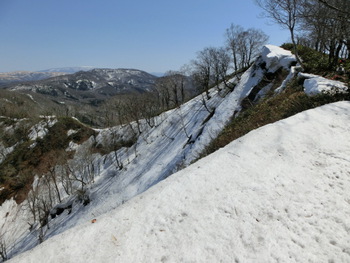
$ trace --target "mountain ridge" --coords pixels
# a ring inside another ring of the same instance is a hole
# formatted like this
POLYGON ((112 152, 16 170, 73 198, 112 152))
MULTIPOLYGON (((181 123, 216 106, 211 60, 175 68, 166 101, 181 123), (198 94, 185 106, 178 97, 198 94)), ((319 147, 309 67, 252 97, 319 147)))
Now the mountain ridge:
MULTIPOLYGON (((270 96, 276 96, 287 87, 283 81, 290 72, 297 79, 293 66, 295 58, 290 52, 274 46, 265 46, 261 55, 249 69, 238 79, 234 77, 230 82, 234 86, 233 90, 221 86, 210 90, 208 98, 200 95, 177 107, 157 115, 142 115, 145 119, 135 119, 131 122, 102 129, 90 129, 82 134, 82 127, 69 118, 43 117, 31 128, 25 148, 36 154, 53 149, 46 146, 54 139, 55 145, 60 145, 60 141, 64 142, 63 151, 57 151, 50 155, 41 155, 45 159, 62 153, 64 158, 56 160, 54 168, 35 178, 30 196, 42 191, 38 198, 44 201, 49 197, 55 201, 46 212, 51 214, 40 221, 34 219, 30 211, 38 211, 26 208, 29 200, 17 205, 13 200, 6 201, 0 209, 0 217, 4 218, 6 232, 2 238, 11 246, 9 253, 10 257, 35 247, 38 242, 44 242, 27 258, 28 252, 13 261, 30 259, 41 262, 39 249, 49 247, 44 260, 89 260, 78 251, 90 250, 85 254, 97 261, 112 262, 121 255, 130 255, 132 261, 142 261, 146 258, 175 261, 193 260, 212 255, 223 260, 229 255, 231 260, 236 258, 228 252, 218 253, 214 244, 226 244, 230 251, 240 251, 235 260, 240 262, 243 255, 266 256, 266 246, 271 244, 262 239, 260 222, 274 222, 265 220, 263 208, 255 214, 254 206, 237 205, 247 200, 241 193, 250 192, 253 200, 267 200, 277 206, 269 199, 262 199, 268 189, 276 189, 257 184, 256 180, 263 182, 265 168, 272 184, 283 171, 282 166, 274 169, 263 163, 273 161, 291 165, 290 160, 300 160, 305 170, 322 168, 314 159, 305 163, 299 152, 297 142, 307 138, 319 143, 313 136, 313 126, 299 120, 312 116, 317 116, 314 122, 326 127, 330 133, 334 128, 338 132, 344 131, 339 125, 347 115, 348 105, 333 106, 301 114, 294 118, 260 128, 235 141, 227 153, 224 149, 205 159, 193 164, 209 144, 246 105, 261 100, 269 92, 270 96), (55 172, 63 176, 56 189, 59 197, 49 195, 47 183, 55 172), (60 238, 83 229, 87 229, 83 244, 76 242, 70 243, 60 238), (56 240, 75 246, 75 250, 63 254, 55 249, 59 244, 53 245, 56 240), (157 202, 158 189, 166 185, 168 180, 180 186, 167 186, 164 203, 157 202), (228 239, 225 222, 229 224, 240 245, 236 247, 224 242, 232 240, 232 236, 228 239), (247 232, 234 228, 239 222, 246 222, 248 228, 260 229, 246 238, 247 232), (144 244, 154 247, 165 246, 163 250, 155 249, 151 251, 142 248, 144 244), (331 123, 319 120, 326 112, 330 113, 331 123), (99 234, 95 237, 102 242, 96 244, 87 237, 94 235, 96 229, 99 234), (111 250, 117 241, 121 241, 121 249, 116 252, 111 250), (341 119, 333 118, 331 113, 341 109, 341 119), (150 198, 155 201, 140 207, 143 198, 150 198), (136 248, 125 244, 136 240, 142 240, 136 248), (93 253, 98 245, 104 246, 103 253, 93 253), (195 242, 203 239, 207 241, 214 237, 221 242, 195 242), (236 210, 231 207, 237 196, 243 199, 235 205, 236 210), (109 233, 113 234, 111 247, 107 246, 109 233), (211 162, 210 157, 221 155, 219 160, 211 162), (137 223, 144 216, 149 224, 137 223), (107 233, 98 226, 111 226, 107 233), (241 183, 234 186, 236 180, 231 180, 234 174, 241 183), (221 162, 210 167, 208 174, 206 164, 221 162), (150 241, 138 239, 138 233, 150 241), (278 142, 289 139, 285 146, 278 142), (290 148, 295 149, 295 155, 290 155, 290 148), (247 183, 248 176, 254 178, 251 183, 247 183), (189 165, 187 170, 173 174, 189 165), (212 205, 210 209, 205 209, 208 202, 212 205), (131 217, 126 211, 135 211, 131 217), (104 218, 113 221, 108 225, 104 218), (180 246, 188 239, 190 243, 180 246), (252 134, 261 134, 256 139, 252 134), (147 214, 143 208, 153 212, 147 214), (237 222, 231 222, 235 218, 240 218, 237 222), (192 254, 197 248, 200 253, 192 254), (242 215, 249 208, 250 213, 242 215), (208 243, 214 245, 208 250, 208 243), (221 182, 220 178, 225 178, 225 183, 221 182), (241 190, 234 192, 236 186, 241 190), (297 140, 291 140, 292 134, 297 140), (198 170, 201 177, 195 175, 198 170), (184 228, 189 235, 183 233, 184 228), (27 230, 29 222, 31 229, 27 230), (265 67, 272 64, 272 68, 265 67), (253 242, 250 247, 249 240, 253 242)), ((305 155, 315 147, 334 156, 330 150, 322 148, 325 144, 309 148, 309 144, 301 143, 300 147, 305 155)), ((16 147, 7 143, 3 156, 16 155, 16 147)), ((17 126, 5 118, 1 123, 7 130, 17 126)), ((276 243, 283 240, 286 250, 294 244, 290 239, 277 239, 276 243)), ((321 247, 313 241, 314 250, 306 250, 312 254, 321 247)), ((290 238, 298 233, 283 228, 290 238)), ((271 218, 278 218, 279 210, 274 209, 271 218)), ((327 250, 338 258, 338 254, 328 245, 327 250)), ((296 250, 291 250, 293 257, 304 254, 296 250)), ((343 239, 336 239, 333 243, 343 245, 343 239)), ((280 186, 291 182, 282 180, 280 186)), ((327 80, 327 84, 334 85, 333 81, 327 80)), ((317 158, 317 154, 309 154, 313 158, 317 158)), ((278 253, 272 254, 277 257, 283 255, 278 253)), ((7 163, 14 163, 8 158, 7 163)), ((286 171, 292 172, 289 166, 286 171)), ((276 236, 271 234, 273 241, 276 236)))
POLYGON ((51 77, 47 79, 22 83, 5 85, 3 88, 13 91, 24 92, 32 92, 47 95, 62 103, 66 101, 77 101, 89 104, 95 104, 117 94, 134 93, 139 93, 148 92, 154 90, 156 77, 144 71, 133 69, 115 69, 101 68, 87 71, 81 71, 71 74, 65 74, 51 77))

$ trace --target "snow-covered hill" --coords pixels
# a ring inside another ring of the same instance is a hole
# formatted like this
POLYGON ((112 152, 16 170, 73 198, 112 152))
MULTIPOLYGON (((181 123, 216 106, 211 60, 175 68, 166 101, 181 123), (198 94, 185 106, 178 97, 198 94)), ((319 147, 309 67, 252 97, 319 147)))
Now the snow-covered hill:
MULTIPOLYGON (((4 86, 8 90, 26 93, 30 92, 42 94, 61 103, 71 102, 78 103, 86 103, 94 105, 98 102, 105 100, 117 94, 137 93, 141 93, 154 90, 156 77, 146 72, 133 69, 94 69, 87 71, 80 71, 73 74, 67 74, 57 73, 61 75, 55 77, 31 82, 17 83, 4 86)), ((43 75, 54 74, 50 72, 38 72, 43 75)))
POLYGON ((9 262, 350 262, 350 242, 349 238, 350 220, 350 157, 350 102, 340 102, 304 112, 285 120, 260 128, 237 140, 221 150, 201 160, 182 171, 175 174, 122 206, 99 217, 90 216, 80 225, 50 239, 34 249, 15 258, 9 262))
MULTIPOLYGON (((74 194, 68 196, 60 185, 62 202, 54 209, 67 208, 44 225, 45 241, 37 248, 14 259, 29 262, 105 262, 212 261, 218 258, 225 262, 241 261, 262 262, 270 262, 269 258, 286 256, 277 248, 277 242, 283 244, 286 252, 290 248, 292 259, 299 251, 299 243, 306 246, 297 236, 299 227, 314 230, 311 226, 300 226, 304 194, 307 198, 306 205, 315 189, 306 187, 309 180, 317 179, 315 174, 320 172, 315 160, 319 151, 322 156, 319 167, 325 170, 323 162, 331 164, 330 174, 334 173, 333 160, 346 167, 347 163, 339 150, 348 149, 348 141, 338 146, 327 136, 333 129, 337 139, 344 138, 337 134, 349 132, 349 126, 339 124, 349 117, 348 103, 337 104, 305 113, 254 132, 235 142, 226 149, 192 165, 185 171, 173 174, 195 161, 210 142, 241 109, 241 102, 248 96, 253 100, 264 95, 272 86, 266 79, 274 80, 274 74, 282 68, 288 72, 295 59, 291 52, 272 46, 266 46, 255 64, 241 76, 240 81, 232 79, 236 84, 234 91, 212 89, 209 100, 200 95, 179 107, 155 117, 125 125, 95 131, 96 135, 79 145, 72 141, 66 151, 75 153, 74 158, 68 161, 74 176, 83 177, 87 170, 93 171, 93 180, 89 181, 86 194, 91 202, 84 206, 74 194), (322 114, 331 116, 315 126, 322 114), (279 229, 292 239, 280 239, 279 229), (104 152, 89 151, 92 147, 104 149, 104 152), (122 145, 116 149, 109 148, 116 143, 122 145), (296 250, 289 240, 295 240, 296 250), (296 176, 310 173, 310 177, 296 176), (134 141, 132 146, 124 142, 134 141), (270 233, 268 228, 277 228, 270 233), (327 149, 332 143, 335 148, 327 149), (147 190, 146 194, 135 197, 147 190), (328 138, 323 146, 323 138, 328 138), (327 123, 328 118, 334 122, 327 123), (42 252, 45 248, 51 251, 42 252)), ((12 257, 38 245, 39 224, 32 224, 33 229, 28 230, 28 221, 32 218, 27 201, 18 206, 13 200, 8 200, 0 208, 1 229, 0 242, 6 241, 8 255, 12 257)), ((45 137, 47 122, 42 121, 33 131, 42 131, 39 135, 45 137)), ((324 246, 315 244, 311 254, 324 246)), ((335 244, 345 245, 342 238, 335 240, 335 244)), ((30 147, 36 147, 36 137, 32 136, 33 143, 30 147)), ((348 183, 345 171, 343 185, 348 183)), ((68 137, 76 131, 67 131, 68 137)), ((330 191, 326 184, 323 189, 330 191)))

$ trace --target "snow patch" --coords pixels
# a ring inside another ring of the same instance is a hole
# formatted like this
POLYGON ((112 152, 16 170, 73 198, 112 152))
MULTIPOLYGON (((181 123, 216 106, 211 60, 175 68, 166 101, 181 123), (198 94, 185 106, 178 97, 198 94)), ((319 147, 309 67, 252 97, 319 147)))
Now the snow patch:
POLYGON ((296 62, 296 59, 294 55, 289 51, 276 46, 271 45, 267 45, 263 47, 262 52, 262 57, 263 59, 266 63, 266 68, 267 68, 269 72, 274 72, 278 70, 281 66, 285 68, 288 71, 292 64, 296 62))
POLYGON ((70 141, 68 147, 64 150, 68 152, 70 151, 74 151, 78 149, 79 145, 80 144, 75 143, 72 141, 70 141))
POLYGON ((333 93, 338 91, 343 92, 347 90, 348 88, 346 84, 342 82, 333 80, 331 80, 324 78, 323 77, 311 74, 299 73, 298 77, 306 78, 303 85, 304 87, 304 92, 309 96, 316 95, 322 93, 330 92, 333 93))
POLYGON ((78 131, 71 129, 67 131, 67 135, 69 138, 69 136, 77 133, 78 131))

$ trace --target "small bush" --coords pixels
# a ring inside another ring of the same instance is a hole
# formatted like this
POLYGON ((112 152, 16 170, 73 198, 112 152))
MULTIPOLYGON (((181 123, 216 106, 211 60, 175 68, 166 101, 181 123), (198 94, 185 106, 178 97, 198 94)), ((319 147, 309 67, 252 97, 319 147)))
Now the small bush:
MULTIPOLYGON (((328 56, 311 48, 305 46, 299 45, 297 47, 298 53, 302 60, 304 68, 304 71, 310 73, 323 75, 325 72, 329 71, 330 65, 328 61, 328 56)), ((289 43, 285 44, 284 43, 281 47, 285 49, 289 50, 293 52, 293 44, 289 43)))

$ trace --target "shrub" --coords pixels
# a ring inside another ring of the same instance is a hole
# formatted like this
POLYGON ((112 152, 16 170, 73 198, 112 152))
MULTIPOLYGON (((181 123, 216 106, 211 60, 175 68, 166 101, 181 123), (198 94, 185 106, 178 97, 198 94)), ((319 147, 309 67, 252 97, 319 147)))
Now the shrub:
MULTIPOLYGON (((302 60, 305 72, 316 74, 321 74, 321 75, 328 71, 329 71, 330 65, 328 61, 328 56, 311 48, 305 46, 299 45, 297 47, 298 53, 302 60)), ((287 43, 280 46, 283 48, 289 50, 293 52, 293 44, 287 43)))

